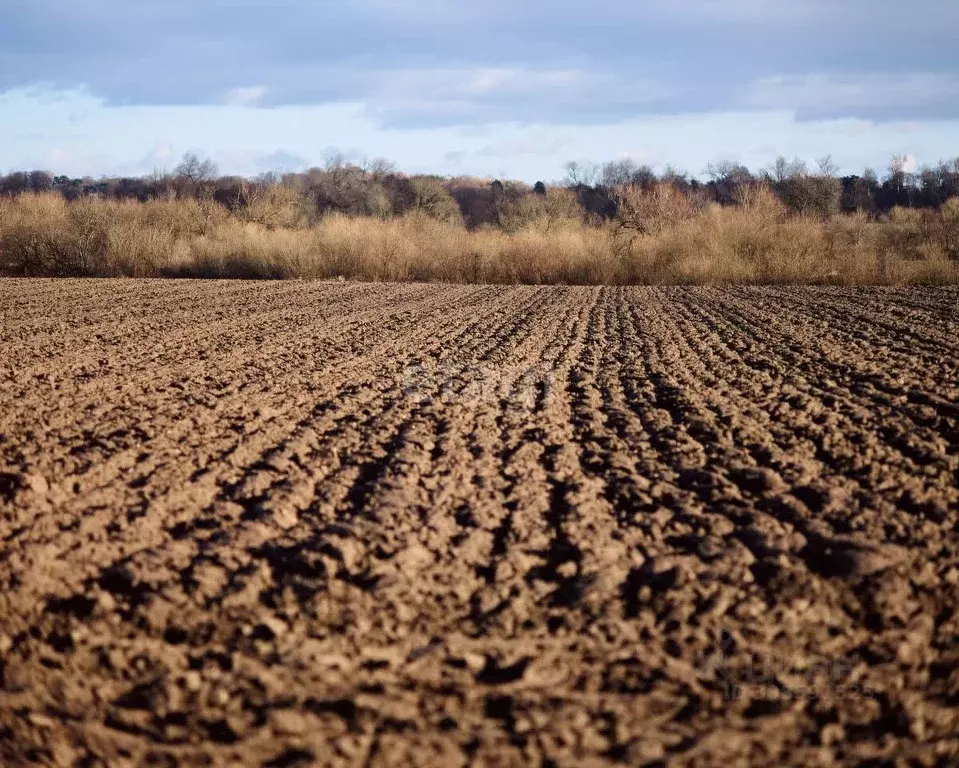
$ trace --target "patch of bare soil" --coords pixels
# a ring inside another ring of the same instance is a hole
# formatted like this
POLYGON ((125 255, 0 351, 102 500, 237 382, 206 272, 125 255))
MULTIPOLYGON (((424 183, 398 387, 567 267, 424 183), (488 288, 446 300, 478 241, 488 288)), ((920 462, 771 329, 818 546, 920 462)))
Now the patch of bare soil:
POLYGON ((0 764, 76 766, 474 766, 956 764, 959 754, 959 291, 952 289, 657 288, 645 289, 65 280, 0 282, 0 764))

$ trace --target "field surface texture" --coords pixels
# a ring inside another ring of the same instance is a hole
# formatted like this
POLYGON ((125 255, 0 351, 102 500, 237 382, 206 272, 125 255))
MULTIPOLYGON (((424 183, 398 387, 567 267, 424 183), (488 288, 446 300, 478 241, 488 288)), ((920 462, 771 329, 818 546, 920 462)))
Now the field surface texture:
POLYGON ((959 290, 948 288, 564 288, 241 282, 0 280, 0 765, 506 766, 955 764, 959 753, 959 290))

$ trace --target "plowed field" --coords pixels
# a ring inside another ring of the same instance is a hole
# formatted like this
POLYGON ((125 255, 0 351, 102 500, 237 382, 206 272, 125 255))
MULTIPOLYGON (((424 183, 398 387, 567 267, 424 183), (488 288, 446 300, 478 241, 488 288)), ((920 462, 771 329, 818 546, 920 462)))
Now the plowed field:
POLYGON ((236 765, 722 765, 957 764, 959 741, 959 290, 930 288, 570 288, 284 283, 59 280, 0 282, 0 765, 236 765))

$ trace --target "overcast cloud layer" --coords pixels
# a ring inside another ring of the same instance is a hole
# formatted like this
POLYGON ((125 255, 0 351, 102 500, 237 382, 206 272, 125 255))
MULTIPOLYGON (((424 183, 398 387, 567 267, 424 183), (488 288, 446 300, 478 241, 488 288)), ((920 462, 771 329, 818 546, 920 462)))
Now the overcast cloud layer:
POLYGON ((862 162, 881 166, 894 151, 915 154, 928 163, 956 153, 954 137, 959 135, 959 5, 956 0, 617 0, 311 0, 0 0, 0 170, 34 165, 94 174, 165 166, 186 149, 212 154, 229 173, 318 163, 331 145, 369 156, 389 155, 403 167, 437 171, 558 177, 564 160, 629 155, 644 162, 674 163, 697 173, 706 158, 728 157, 752 164, 756 157, 834 152, 841 168, 860 171, 862 162))
POLYGON ((177 0, 11 0, 0 11, 0 90, 44 84, 67 89, 84 86, 111 104, 252 104, 263 106, 361 101, 383 126, 414 126, 512 121, 581 124, 614 121, 644 115, 751 109, 793 109, 802 118, 858 117, 881 120, 959 117, 959 3, 951 0, 831 0, 590 0, 486 0, 471 4, 462 0, 325 0, 232 0, 225 2, 177 0))

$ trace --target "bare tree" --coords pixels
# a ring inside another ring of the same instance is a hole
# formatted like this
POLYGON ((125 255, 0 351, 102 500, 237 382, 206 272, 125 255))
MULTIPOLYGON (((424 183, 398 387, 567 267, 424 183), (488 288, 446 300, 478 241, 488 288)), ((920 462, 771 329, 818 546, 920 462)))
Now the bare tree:
POLYGON ((613 188, 625 185, 637 185, 650 188, 656 183, 656 177, 653 169, 647 165, 639 165, 629 157, 618 160, 607 162, 602 169, 602 185, 608 188, 613 188))
POLYGON ((218 170, 216 165, 210 158, 202 159, 195 153, 189 152, 184 154, 180 163, 174 168, 174 174, 178 177, 186 180, 194 184, 199 184, 213 179, 216 175, 218 170))
POLYGON ((705 170, 706 174, 715 182, 732 181, 736 182, 751 181, 752 176, 748 168, 731 160, 724 159, 716 162, 708 163, 705 170))
POLYGON ((799 176, 803 176, 807 174, 807 168, 805 163, 797 157, 790 161, 784 156, 780 155, 769 169, 765 171, 766 176, 775 184, 782 184, 795 177, 799 176))
POLYGON ((682 187, 689 185, 689 178, 688 173, 670 164, 666 164, 660 176, 660 181, 682 187))
POLYGON ((908 169, 910 164, 910 160, 908 156, 904 154, 894 154, 890 161, 888 169, 888 176, 887 183, 893 191, 894 199, 893 205, 909 205, 908 194, 908 189, 911 179, 908 169))
POLYGON ((364 174, 368 174, 376 180, 379 180, 388 175, 396 172, 396 167, 393 162, 385 158, 377 157, 379 158, 365 158, 361 163, 360 167, 364 174))
POLYGON ((890 161, 888 169, 890 178, 904 177, 907 171, 909 164, 909 159, 907 155, 903 154, 894 154, 890 161))
POLYGON ((731 160, 721 160, 715 163, 708 164, 705 171, 710 178, 709 186, 711 186, 717 202, 724 205, 742 205, 747 198, 751 195, 752 187, 756 185, 757 180, 746 167, 731 160))
POLYGON ((280 174, 276 171, 271 170, 260 173, 254 178, 254 182, 257 184, 267 188, 273 187, 279 185, 282 181, 280 174))
POLYGON ((54 176, 49 172, 36 170, 29 173, 29 188, 34 192, 46 192, 52 190, 54 185, 53 182, 54 176))
POLYGON ((567 186, 575 187, 582 186, 595 186, 599 178, 600 170, 595 163, 582 163, 575 161, 569 161, 563 166, 566 173, 565 181, 567 186))
MULTIPOLYGON (((797 213, 827 218, 839 212, 842 198, 842 185, 835 175, 837 169, 829 154, 817 160, 818 173, 810 173, 805 163, 797 157, 791 161, 782 156, 778 157, 772 166, 764 171, 765 183, 769 185, 782 202, 791 210, 797 213)), ((754 197, 755 185, 748 185, 739 187, 748 195, 754 197)), ((742 192, 736 191, 743 200, 742 192)))
POLYGON ((817 163, 820 173, 824 176, 836 176, 839 170, 838 165, 834 162, 831 154, 828 153, 817 159, 817 163))

